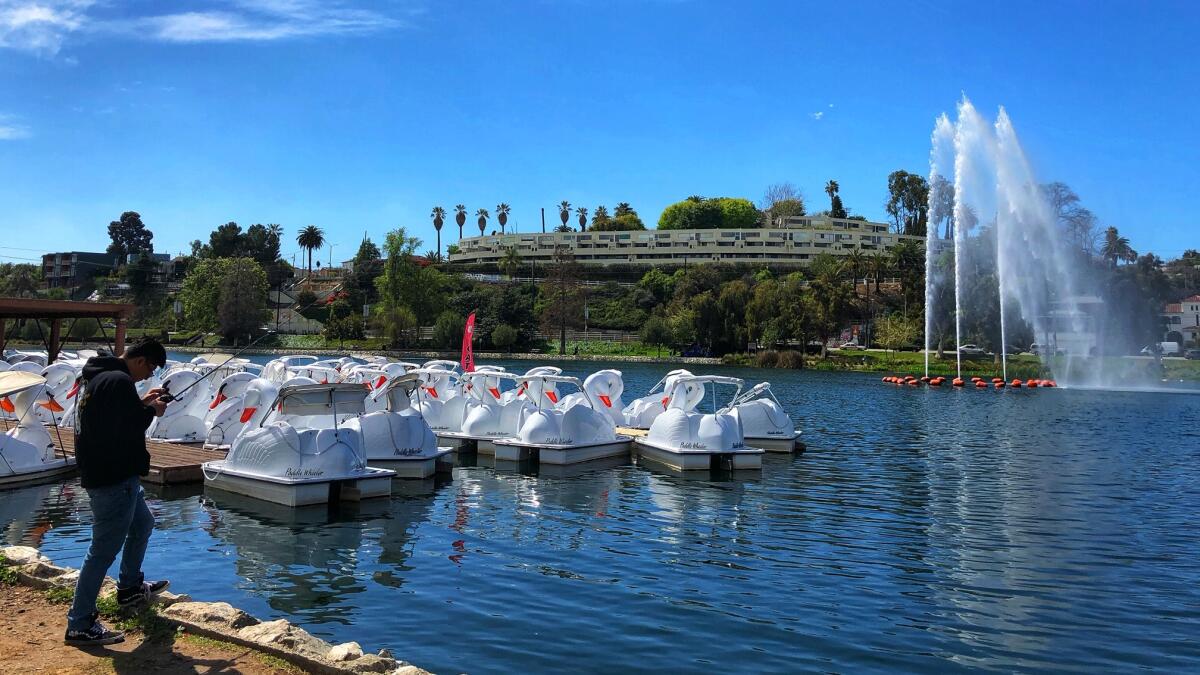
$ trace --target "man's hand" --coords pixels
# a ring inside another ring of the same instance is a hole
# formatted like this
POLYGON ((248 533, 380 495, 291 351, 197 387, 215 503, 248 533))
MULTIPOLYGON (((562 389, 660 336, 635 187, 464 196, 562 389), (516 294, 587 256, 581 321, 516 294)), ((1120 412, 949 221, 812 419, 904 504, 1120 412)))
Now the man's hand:
POLYGON ((142 399, 143 403, 154 410, 156 417, 162 417, 168 402, 158 399, 169 392, 164 388, 155 388, 146 394, 142 399))

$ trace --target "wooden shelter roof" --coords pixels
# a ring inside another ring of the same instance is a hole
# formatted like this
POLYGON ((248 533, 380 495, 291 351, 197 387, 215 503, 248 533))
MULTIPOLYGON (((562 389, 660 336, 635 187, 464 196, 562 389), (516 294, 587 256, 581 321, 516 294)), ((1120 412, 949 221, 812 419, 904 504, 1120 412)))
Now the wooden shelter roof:
POLYGON ((0 319, 61 319, 84 318, 128 318, 135 310, 135 305, 128 304, 19 298, 0 297, 0 319))

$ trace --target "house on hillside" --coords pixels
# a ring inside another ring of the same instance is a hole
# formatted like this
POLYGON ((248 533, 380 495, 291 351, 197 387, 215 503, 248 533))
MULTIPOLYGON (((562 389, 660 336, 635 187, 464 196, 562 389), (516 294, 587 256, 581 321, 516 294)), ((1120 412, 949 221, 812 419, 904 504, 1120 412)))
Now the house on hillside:
POLYGON ((1164 307, 1163 318, 1166 330, 1163 341, 1196 344, 1200 339, 1200 295, 1194 295, 1175 303, 1168 304, 1164 307))

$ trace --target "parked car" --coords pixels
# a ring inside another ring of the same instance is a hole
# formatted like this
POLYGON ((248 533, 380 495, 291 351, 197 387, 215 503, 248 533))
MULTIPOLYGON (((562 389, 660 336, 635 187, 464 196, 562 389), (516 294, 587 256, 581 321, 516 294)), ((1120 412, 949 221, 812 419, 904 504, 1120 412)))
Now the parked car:
POLYGON ((1156 352, 1164 356, 1177 356, 1182 355, 1183 350, 1178 342, 1161 342, 1154 343, 1143 348, 1140 353, 1143 355, 1153 356, 1156 352))
POLYGON ((839 350, 861 350, 866 348, 856 342, 851 342, 841 343, 838 347, 839 350))
POLYGON ((959 351, 962 355, 971 356, 984 356, 988 355, 988 352, 982 348, 972 344, 965 344, 960 347, 959 351))
POLYGON ((1190 360, 1200 360, 1200 349, 1190 349, 1185 352, 1184 357, 1190 360))

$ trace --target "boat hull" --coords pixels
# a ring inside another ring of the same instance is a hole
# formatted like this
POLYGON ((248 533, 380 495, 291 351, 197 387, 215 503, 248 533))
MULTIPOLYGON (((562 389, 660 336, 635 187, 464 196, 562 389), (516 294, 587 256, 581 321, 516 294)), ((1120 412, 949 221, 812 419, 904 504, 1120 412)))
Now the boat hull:
POLYGON ((481 454, 491 455, 495 453, 494 441, 499 440, 499 437, 487 437, 471 436, 461 432, 444 432, 435 432, 438 439, 439 445, 447 445, 456 450, 473 450, 481 454))
POLYGON ((395 472, 395 478, 402 479, 421 479, 429 477, 440 471, 451 471, 453 466, 452 460, 449 456, 452 451, 448 448, 440 448, 438 453, 424 458, 384 459, 367 458, 368 466, 389 470, 395 472))
POLYGON ((391 480, 395 473, 389 470, 373 469, 365 476, 318 480, 301 480, 291 481, 280 479, 273 480, 224 468, 223 462, 209 462, 204 464, 205 486, 285 506, 302 506, 328 503, 332 501, 358 501, 378 497, 388 497, 391 493, 391 480))
POLYGON ((657 447, 640 438, 634 440, 634 455, 640 459, 647 459, 680 471, 704 471, 716 469, 733 470, 746 470, 761 469, 763 449, 751 448, 734 451, 714 451, 710 452, 696 451, 680 452, 657 447))
POLYGON ((570 446, 524 443, 516 439, 502 439, 494 441, 494 453, 497 461, 525 462, 533 460, 541 464, 562 465, 574 464, 606 458, 627 456, 630 448, 631 438, 618 436, 617 440, 578 446, 570 446))
POLYGON ((35 470, 29 471, 22 471, 17 473, 0 476, 0 489, 43 482, 72 473, 76 468, 75 459, 67 458, 48 463, 35 470))
POLYGON ((798 447, 798 442, 799 435, 790 438, 778 437, 745 437, 746 444, 750 447, 759 448, 767 452, 778 453, 791 453, 796 451, 798 447))

